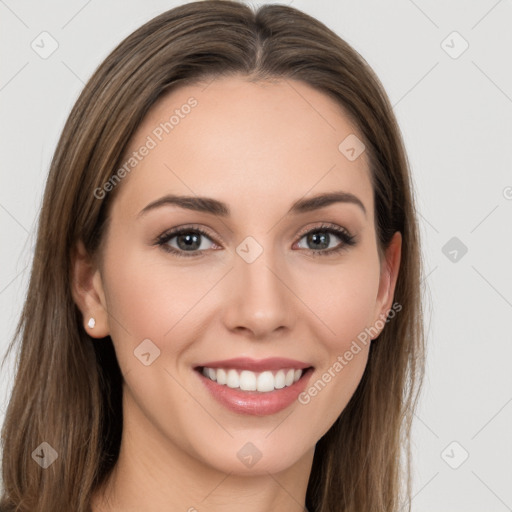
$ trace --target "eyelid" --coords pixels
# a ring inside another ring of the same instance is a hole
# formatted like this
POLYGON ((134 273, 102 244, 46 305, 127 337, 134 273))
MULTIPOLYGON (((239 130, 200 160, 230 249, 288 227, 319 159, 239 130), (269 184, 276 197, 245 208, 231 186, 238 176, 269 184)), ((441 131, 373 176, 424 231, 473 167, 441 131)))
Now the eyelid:
POLYGON ((218 245, 225 245, 221 237, 213 234, 212 230, 204 225, 194 224, 186 224, 182 225, 176 226, 165 231, 160 235, 156 238, 155 242, 157 242, 165 239, 171 237, 171 238, 179 234, 184 231, 197 231, 201 233, 209 238, 218 245))
MULTIPOLYGON (((333 223, 325 222, 321 222, 320 225, 307 226, 303 228, 295 236, 298 242, 305 236, 312 232, 319 231, 332 231, 335 236, 341 239, 341 245, 337 247, 326 250, 301 249, 312 255, 325 255, 334 254, 356 244, 357 240, 356 236, 351 234, 349 230, 342 226, 333 223), (346 238, 344 240, 341 234, 346 238)), ((184 224, 172 228, 164 232, 156 238, 154 245, 159 245, 163 247, 170 240, 184 232, 191 231, 195 231, 208 238, 217 245, 225 245, 221 238, 219 243, 216 235, 212 235, 210 228, 197 224, 184 224)), ((192 257, 202 257, 207 250, 183 251, 170 247, 164 250, 179 256, 192 257)))
MULTIPOLYGON (((225 245, 225 243, 220 236, 214 235, 210 228, 201 224, 185 224, 176 226, 165 231, 157 237, 157 240, 165 238, 170 234, 176 234, 183 230, 196 230, 204 233, 214 241, 217 243, 220 242, 225 245)), ((320 222, 320 225, 310 225, 303 228, 294 236, 297 237, 302 237, 314 229, 324 229, 331 228, 344 231, 349 235, 351 234, 347 229, 334 223, 324 222, 320 222)))
POLYGON ((347 235, 351 236, 351 232, 342 226, 335 224, 327 222, 321 222, 321 225, 315 225, 306 227, 299 231, 296 236, 301 238, 305 235, 314 230, 314 231, 319 230, 319 231, 323 229, 328 230, 326 229, 331 229, 339 231, 344 231, 347 235))
MULTIPOLYGON (((185 224, 183 225, 174 227, 173 230, 191 229, 191 230, 196 229, 206 232, 211 238, 217 238, 217 234, 214 234, 214 230, 207 226, 202 224, 185 224)), ((220 235, 219 237, 218 236, 219 240, 221 239, 220 235)))

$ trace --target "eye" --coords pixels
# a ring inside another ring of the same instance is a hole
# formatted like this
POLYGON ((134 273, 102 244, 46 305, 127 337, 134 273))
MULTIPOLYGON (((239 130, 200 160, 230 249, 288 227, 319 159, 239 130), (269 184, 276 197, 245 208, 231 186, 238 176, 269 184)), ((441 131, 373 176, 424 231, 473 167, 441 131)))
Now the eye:
POLYGON ((166 251, 174 254, 178 256, 190 257, 191 256, 198 256, 197 252, 203 252, 207 249, 211 248, 200 239, 204 238, 211 239, 208 233, 202 229, 197 227, 186 227, 182 228, 176 228, 166 232, 158 237, 156 244, 160 246, 166 251), (175 239, 177 247, 170 243, 175 239))
POLYGON ((355 236, 351 235, 348 231, 335 225, 329 225, 325 224, 308 231, 302 235, 301 240, 305 238, 306 240, 306 244, 310 244, 310 247, 305 247, 313 256, 322 255, 329 255, 341 252, 351 246, 355 246, 355 236), (335 242, 336 238, 342 241, 332 247, 331 242, 335 242))
MULTIPOLYGON (((162 249, 179 257, 194 257, 201 256, 206 250, 214 248, 210 245, 216 245, 211 236, 208 232, 199 227, 191 226, 186 227, 174 228, 164 233, 157 238, 156 245, 162 246, 162 249), (204 240, 209 240, 210 244, 204 240)), ((329 224, 324 224, 302 234, 298 244, 302 239, 306 239, 306 244, 311 246, 303 248, 299 244, 299 249, 306 249, 312 256, 323 255, 330 255, 338 253, 356 244, 355 236, 351 235, 347 230, 338 226, 329 224), (332 247, 331 243, 336 241, 337 238, 339 242, 332 247)))

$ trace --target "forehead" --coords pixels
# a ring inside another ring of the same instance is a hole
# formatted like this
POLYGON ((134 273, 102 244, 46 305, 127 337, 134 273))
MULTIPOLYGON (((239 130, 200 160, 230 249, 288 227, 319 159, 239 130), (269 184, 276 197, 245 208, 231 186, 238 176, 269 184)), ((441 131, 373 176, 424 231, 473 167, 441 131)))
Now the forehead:
POLYGON ((371 186, 366 151, 352 161, 342 152, 344 140, 363 139, 357 128, 349 119, 340 105, 328 96, 304 83, 287 79, 277 81, 249 82, 245 77, 222 77, 210 82, 179 87, 162 97, 147 114, 129 145, 125 160, 137 158, 122 185, 121 196, 131 204, 139 206, 166 192, 214 196, 229 203, 242 194, 246 199, 263 200, 269 196, 289 202, 305 195, 336 189, 366 197, 367 210, 372 210, 371 186))

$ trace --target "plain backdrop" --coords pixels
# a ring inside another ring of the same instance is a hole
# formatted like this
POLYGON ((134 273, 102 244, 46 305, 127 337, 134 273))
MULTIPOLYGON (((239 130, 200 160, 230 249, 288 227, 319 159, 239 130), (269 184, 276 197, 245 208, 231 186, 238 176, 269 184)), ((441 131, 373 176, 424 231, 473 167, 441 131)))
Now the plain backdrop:
MULTIPOLYGON (((420 218, 425 268, 424 288, 428 339, 427 377, 414 428, 414 512, 503 512, 512 510, 512 328, 512 30, 512 1, 471 1, 318 1, 294 0, 288 3, 318 18, 351 44, 375 70, 390 97, 403 134, 411 165, 420 218)), ((82 87, 98 65, 121 40, 152 17, 183 2, 158 0, 50 1, 0 0, 0 227, 0 356, 5 352, 21 310, 29 276, 36 223, 49 164, 64 122, 82 87), (56 47, 51 55, 41 55, 42 37, 47 52, 56 47)), ((0 379, 0 422, 3 416, 13 379, 13 360, 0 379)))

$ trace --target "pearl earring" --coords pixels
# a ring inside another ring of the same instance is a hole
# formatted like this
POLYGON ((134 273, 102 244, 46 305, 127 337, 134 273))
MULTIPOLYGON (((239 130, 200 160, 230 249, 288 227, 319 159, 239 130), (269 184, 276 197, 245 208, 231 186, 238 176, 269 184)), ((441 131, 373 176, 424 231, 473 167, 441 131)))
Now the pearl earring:
POLYGON ((91 317, 88 322, 88 327, 92 329, 93 328, 95 327, 95 323, 96 323, 94 318, 92 317, 91 317))

